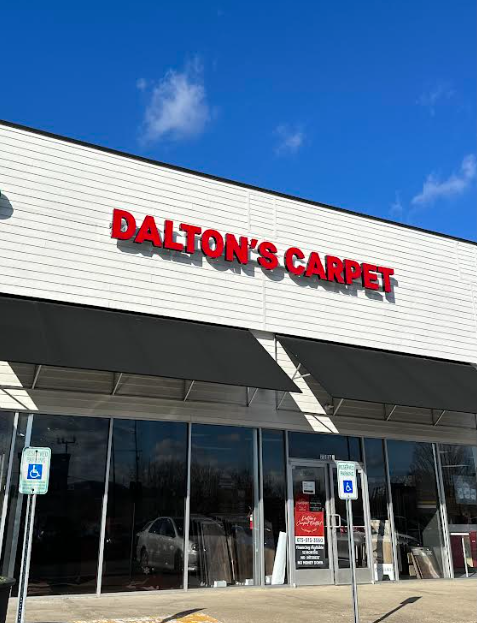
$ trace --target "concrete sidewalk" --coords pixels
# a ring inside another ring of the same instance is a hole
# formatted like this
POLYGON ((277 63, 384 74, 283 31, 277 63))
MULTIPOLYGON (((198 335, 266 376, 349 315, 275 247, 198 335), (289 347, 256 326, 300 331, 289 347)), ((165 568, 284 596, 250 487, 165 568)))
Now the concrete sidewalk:
MULTIPOLYGON (((105 595, 98 598, 93 596, 63 597, 37 597, 27 599, 26 623, 126 622, 155 623, 322 623, 352 623, 351 592, 350 586, 328 586, 324 587, 282 588, 240 588, 166 593, 154 592, 105 595)), ((421 623, 477 623, 477 580, 437 581, 408 581, 359 586, 361 623, 406 623, 417 621, 421 623)), ((7 623, 15 622, 16 600, 11 599, 7 623)))

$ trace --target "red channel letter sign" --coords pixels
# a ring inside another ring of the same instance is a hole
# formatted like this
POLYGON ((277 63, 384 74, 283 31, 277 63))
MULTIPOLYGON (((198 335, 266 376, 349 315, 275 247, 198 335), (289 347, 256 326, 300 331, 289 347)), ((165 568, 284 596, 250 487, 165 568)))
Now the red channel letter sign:
POLYGON ((257 262, 265 270, 273 270, 282 265, 292 275, 309 278, 316 276, 321 280, 349 285, 359 279, 365 289, 392 292, 391 277, 394 273, 394 269, 370 263, 356 261, 352 259, 342 259, 332 255, 321 256, 316 250, 307 255, 299 248, 294 246, 287 248, 282 256, 273 242, 227 233, 223 234, 215 229, 205 229, 191 224, 181 223, 177 226, 172 220, 164 220, 159 228, 154 216, 146 215, 140 224, 131 213, 125 210, 115 209, 113 213, 112 230, 111 237, 120 240, 131 240, 139 244, 147 242, 156 247, 191 254, 199 250, 209 258, 221 257, 230 262, 236 261, 246 266, 251 260, 250 253, 253 249, 258 253, 257 262), (183 234, 184 242, 179 242, 176 238, 177 231, 183 234))

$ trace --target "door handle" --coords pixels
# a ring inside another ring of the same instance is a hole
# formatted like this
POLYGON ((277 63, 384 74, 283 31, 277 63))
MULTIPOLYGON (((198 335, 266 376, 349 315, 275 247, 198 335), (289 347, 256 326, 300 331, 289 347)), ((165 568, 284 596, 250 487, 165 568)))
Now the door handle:
POLYGON ((332 523, 332 527, 336 529, 341 528, 342 526, 342 522, 341 515, 340 515, 337 513, 333 513, 332 515, 331 513, 332 523), (335 525, 334 518, 338 518, 338 523, 336 524, 335 525))

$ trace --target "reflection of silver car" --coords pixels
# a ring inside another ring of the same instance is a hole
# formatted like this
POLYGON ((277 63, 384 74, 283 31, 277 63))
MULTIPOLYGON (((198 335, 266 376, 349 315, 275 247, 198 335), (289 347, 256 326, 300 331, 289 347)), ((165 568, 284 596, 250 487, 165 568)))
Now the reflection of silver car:
MULTIPOLYGON (((136 557, 144 573, 148 574, 155 570, 169 570, 179 573, 183 570, 184 527, 183 518, 159 517, 145 525, 142 531, 137 534, 137 540, 136 557)), ((188 567, 190 571, 197 571, 197 545, 192 540, 189 544, 188 567)))
MULTIPOLYGON (((345 520, 342 520, 342 526, 336 529, 336 538, 338 558, 341 562, 349 561, 349 552, 348 529, 345 520)), ((364 531, 360 528, 354 527, 353 538, 357 555, 357 561, 358 567, 366 558, 366 553, 365 549, 366 543, 366 537, 364 531)))

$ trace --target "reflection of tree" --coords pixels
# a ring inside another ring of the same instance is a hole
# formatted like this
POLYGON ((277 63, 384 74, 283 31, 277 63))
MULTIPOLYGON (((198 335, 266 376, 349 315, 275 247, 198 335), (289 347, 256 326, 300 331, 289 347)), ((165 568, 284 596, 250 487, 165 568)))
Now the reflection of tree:
POLYGON ((437 507, 437 492, 435 462, 432 444, 424 443, 414 443, 414 450, 409 472, 413 477, 415 482, 416 490, 417 503, 423 503, 427 506, 431 505, 437 507))
POLYGON ((442 476, 446 498, 447 510, 450 522, 459 524, 474 523, 477 512, 475 505, 464 504, 456 499, 456 478, 460 477, 467 480, 475 486, 477 485, 476 476, 476 469, 472 453, 472 449, 466 446, 456 445, 440 445, 440 453, 442 468, 442 476))
POLYGON ((219 467, 208 464, 193 463, 191 467, 191 493, 192 509, 193 513, 211 514, 234 513, 248 513, 250 508, 253 508, 253 480, 251 470, 246 468, 225 470, 219 467))
POLYGON ((407 469, 403 469, 401 473, 394 473, 391 468, 393 507, 396 527, 400 533, 414 537, 422 544, 422 534, 426 527, 435 517, 437 510, 437 489, 432 444, 413 442, 402 442, 402 457, 406 456, 405 451, 406 446, 411 447, 412 451, 407 469))

